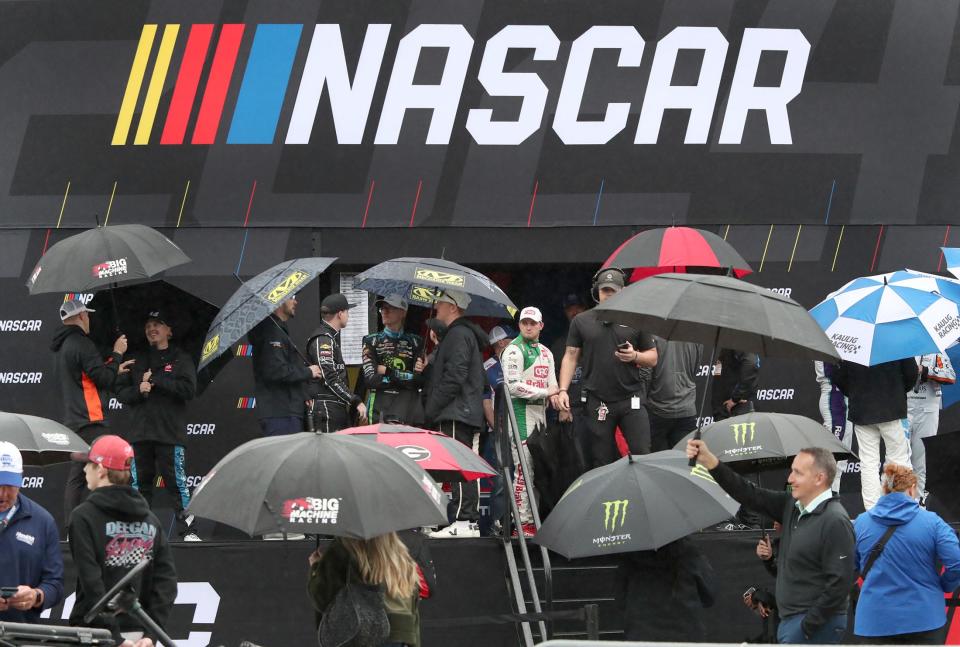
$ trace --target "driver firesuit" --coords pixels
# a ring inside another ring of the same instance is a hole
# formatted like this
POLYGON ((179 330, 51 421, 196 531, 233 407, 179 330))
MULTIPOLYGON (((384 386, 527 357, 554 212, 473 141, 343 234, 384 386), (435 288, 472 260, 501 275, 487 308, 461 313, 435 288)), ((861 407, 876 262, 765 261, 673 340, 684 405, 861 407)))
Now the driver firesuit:
POLYGON ((926 458, 923 438, 935 436, 938 431, 940 410, 942 406, 941 385, 956 383, 956 373, 946 353, 924 355, 917 358, 919 368, 917 380, 912 390, 907 392, 907 412, 910 434, 911 463, 918 482, 918 489, 924 502, 926 494, 925 490, 926 478, 926 458))
POLYGON ((400 422, 412 425, 421 425, 424 421, 419 392, 424 380, 422 374, 414 372, 414 368, 423 348, 423 339, 418 335, 404 331, 385 330, 364 337, 362 343, 362 367, 364 382, 368 390, 367 399, 367 417, 371 423, 388 422, 400 422), (386 373, 382 375, 377 372, 377 365, 386 366, 386 373))

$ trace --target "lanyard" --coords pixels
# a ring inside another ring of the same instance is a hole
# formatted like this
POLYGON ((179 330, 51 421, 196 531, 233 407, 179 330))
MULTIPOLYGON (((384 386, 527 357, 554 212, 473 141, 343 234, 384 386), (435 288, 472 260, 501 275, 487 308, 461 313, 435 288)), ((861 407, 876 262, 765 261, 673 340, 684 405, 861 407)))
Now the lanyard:
POLYGON ((18 507, 15 503, 7 513, 4 518, 0 524, 0 532, 3 532, 8 526, 18 508, 18 507))

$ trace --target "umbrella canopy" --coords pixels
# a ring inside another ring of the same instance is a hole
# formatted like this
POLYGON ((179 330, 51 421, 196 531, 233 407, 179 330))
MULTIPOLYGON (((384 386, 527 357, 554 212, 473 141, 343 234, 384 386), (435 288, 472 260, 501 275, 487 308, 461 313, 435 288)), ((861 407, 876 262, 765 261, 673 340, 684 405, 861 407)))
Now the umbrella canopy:
POLYGON ((684 453, 670 450, 642 456, 628 456, 608 465, 588 471, 569 488, 545 521, 533 541, 571 559, 575 558, 655 549, 733 516, 740 505, 722 490, 705 468, 698 465, 691 468, 684 453))
MULTIPOLYGON (((830 450, 838 460, 857 459, 834 435, 821 424, 807 417, 790 414, 755 412, 718 421, 702 429, 702 438, 718 458, 740 472, 750 472, 787 466, 801 449, 812 447, 821 447, 830 450)), ((695 432, 691 432, 673 448, 684 452, 688 440, 693 439, 695 432)))
POLYGON ((389 532, 413 527, 447 523, 446 502, 440 488, 422 468, 392 448, 346 435, 305 432, 291 435, 256 439, 234 449, 212 469, 194 493, 188 508, 189 513, 235 527, 251 535, 277 531, 340 536, 366 539, 389 532))
POLYGON ((607 259, 600 268, 616 267, 627 270, 632 282, 661 273, 725 273, 730 270, 738 279, 752 272, 750 266, 736 250, 721 237, 711 232, 687 227, 671 227, 648 230, 635 235, 620 245, 607 259))
MULTIPOLYGON (((941 384, 942 408, 946 409, 960 401, 960 382, 956 382, 952 384, 941 384)), ((960 345, 955 345, 947 350, 946 354, 954 368, 960 367, 960 345)))
POLYGON ((383 262, 363 272, 355 277, 354 287, 379 295, 400 295, 413 305, 432 308, 439 293, 445 289, 461 291, 471 296, 471 302, 466 311, 467 316, 487 316, 501 318, 512 318, 517 311, 517 307, 495 283, 483 274, 453 262, 442 259, 410 257, 393 259, 383 262))
POLYGON ((960 278, 960 248, 952 248, 942 247, 943 256, 947 266, 947 270, 953 275, 958 278, 960 278))
POLYGON ((435 479, 441 482, 469 481, 496 475, 496 470, 464 444, 442 433, 403 425, 387 424, 375 424, 349 428, 336 432, 362 439, 369 440, 395 448, 418 464, 435 479))
POLYGON ((203 368, 228 349, 258 324, 265 319, 287 299, 294 295, 311 281, 326 270, 337 258, 311 257, 285 261, 264 271, 242 284, 221 309, 211 324, 204 339, 198 370, 203 368))
POLYGON ((867 366, 925 354, 943 352, 960 338, 960 284, 943 278, 909 271, 902 271, 889 274, 858 278, 848 283, 812 309, 811 314, 833 343, 843 359, 867 366), (947 298, 939 290, 943 290, 958 300, 947 298))
POLYGON ((22 454, 24 465, 42 466, 71 461, 71 453, 89 451, 89 445, 74 432, 60 423, 45 418, 14 413, 0 412, 0 441, 8 441, 18 448, 22 454))
POLYGON ((932 495, 927 505, 947 510, 949 514, 944 516, 947 520, 960 518, 960 490, 957 486, 960 480, 960 433, 952 432, 929 437, 922 439, 926 452, 927 476, 926 487, 932 495))
POLYGON ((816 322, 797 302, 764 288, 752 285, 732 277, 669 273, 656 275, 627 287, 592 310, 604 321, 628 325, 672 340, 696 342, 716 347, 756 352, 764 356, 818 360, 836 362, 840 357, 816 322))
POLYGON ((108 286, 146 280, 165 270, 189 262, 190 258, 174 243, 155 229, 143 225, 132 224, 97 227, 67 238, 50 247, 37 263, 26 284, 31 295, 52 292, 91 292, 108 286))

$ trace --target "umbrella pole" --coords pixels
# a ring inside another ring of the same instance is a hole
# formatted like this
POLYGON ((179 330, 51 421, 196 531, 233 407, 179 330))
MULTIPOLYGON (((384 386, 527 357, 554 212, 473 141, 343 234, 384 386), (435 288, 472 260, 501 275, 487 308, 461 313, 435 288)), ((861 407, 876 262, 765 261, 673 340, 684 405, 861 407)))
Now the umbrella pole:
MULTIPOLYGON (((711 353, 711 358, 708 366, 707 381, 705 385, 700 404, 696 431, 694 437, 695 440, 700 440, 702 436, 703 418, 707 392, 711 385, 713 365, 715 363, 718 352, 720 329, 717 328, 713 347, 711 353)), ((691 458, 689 462, 690 467, 696 466, 696 458, 691 458)))

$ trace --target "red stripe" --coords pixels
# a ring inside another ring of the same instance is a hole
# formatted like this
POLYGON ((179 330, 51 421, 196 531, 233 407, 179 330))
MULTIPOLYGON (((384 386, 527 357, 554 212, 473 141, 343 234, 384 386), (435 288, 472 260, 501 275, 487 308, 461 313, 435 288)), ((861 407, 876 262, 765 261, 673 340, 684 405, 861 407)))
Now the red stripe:
POLYGON ((375 180, 371 180, 370 188, 368 194, 368 199, 366 202, 365 210, 363 216, 361 228, 365 228, 366 226, 369 209, 372 201, 372 197, 374 190, 375 184, 375 180))
POLYGON ((85 402, 88 412, 88 418, 90 422, 98 422, 104 419, 100 397, 96 386, 86 373, 81 372, 81 378, 82 390, 85 402))
POLYGON ((192 141, 193 144, 214 144, 227 92, 229 87, 244 29, 244 24, 228 24, 223 26, 214 56, 192 141))
POLYGON ((538 190, 539 183, 538 179, 535 184, 531 200, 528 214, 527 227, 529 228, 531 225, 533 212, 538 190))
POLYGON ((183 58, 175 86, 160 143, 165 144, 182 144, 201 75, 204 61, 206 57, 213 31, 213 24, 195 24, 192 28, 186 45, 183 58))
POLYGON ((679 267, 692 266, 719 267, 720 263, 716 255, 706 240, 696 230, 686 227, 670 227, 665 230, 660 247, 659 266, 664 267, 678 266, 679 267))
POLYGON ((937 273, 941 271, 942 265, 944 258, 944 253, 942 247, 946 247, 949 238, 951 226, 947 225, 944 237, 942 243, 939 258, 937 269, 937 273))
POLYGON ((408 227, 414 227, 414 222, 415 216, 417 209, 422 188, 422 179, 418 181, 417 190, 413 207, 408 227))
POLYGON ((257 180, 254 180, 249 200, 245 218, 243 225, 244 228, 247 227, 251 211, 257 184, 257 180))
POLYGON ((872 272, 874 271, 878 253, 884 229, 884 225, 881 225, 879 230, 877 239, 875 249, 871 263, 870 270, 872 272))
POLYGON ((52 229, 48 228, 46 234, 45 241, 43 246, 43 250, 41 255, 45 255, 46 252, 48 247, 49 237, 50 239, 51 230, 52 229))

